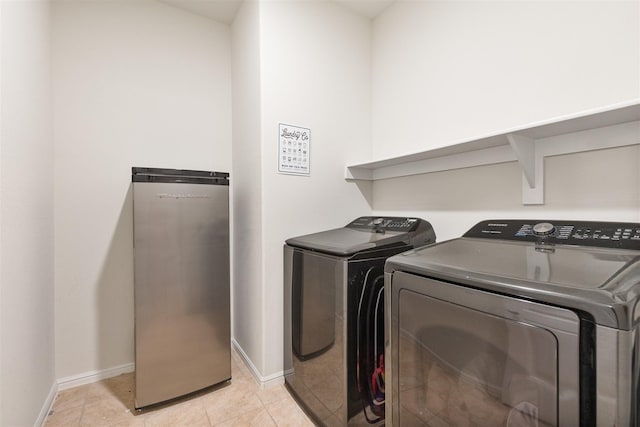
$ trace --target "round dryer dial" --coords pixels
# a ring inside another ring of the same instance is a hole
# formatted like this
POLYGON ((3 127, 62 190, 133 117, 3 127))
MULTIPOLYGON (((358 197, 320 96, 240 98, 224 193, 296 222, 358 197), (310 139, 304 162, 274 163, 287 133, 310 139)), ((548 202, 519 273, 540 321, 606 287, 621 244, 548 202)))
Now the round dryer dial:
POLYGON ((555 230, 555 226, 553 224, 546 222, 542 222, 544 223, 539 223, 534 225, 533 228, 533 234, 536 236, 542 237, 547 236, 553 234, 555 230))

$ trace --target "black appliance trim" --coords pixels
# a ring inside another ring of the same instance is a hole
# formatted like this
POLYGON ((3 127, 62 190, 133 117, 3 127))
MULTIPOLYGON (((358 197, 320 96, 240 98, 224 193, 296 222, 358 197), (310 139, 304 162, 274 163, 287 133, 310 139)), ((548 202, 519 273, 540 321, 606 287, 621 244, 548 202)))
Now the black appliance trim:
POLYGON ((497 240, 532 242, 544 245, 563 245, 596 247, 620 249, 640 250, 640 223, 626 222, 594 221, 548 220, 516 219, 492 219, 479 222, 466 232, 462 237, 469 238, 479 238, 497 240), (547 235, 539 236, 534 233, 533 225, 544 223, 554 226, 547 235))
POLYGON ((208 171, 173 169, 154 168, 136 167, 132 167, 132 182, 150 182, 173 183, 187 183, 217 185, 229 185, 229 173, 224 172, 208 171))
POLYGON ((579 390, 580 420, 580 427, 596 427, 596 408, 597 404, 596 389, 596 359, 598 356, 596 352, 596 332, 594 319, 588 313, 577 310, 573 310, 578 316, 580 320, 579 345, 579 377, 580 385, 579 390))

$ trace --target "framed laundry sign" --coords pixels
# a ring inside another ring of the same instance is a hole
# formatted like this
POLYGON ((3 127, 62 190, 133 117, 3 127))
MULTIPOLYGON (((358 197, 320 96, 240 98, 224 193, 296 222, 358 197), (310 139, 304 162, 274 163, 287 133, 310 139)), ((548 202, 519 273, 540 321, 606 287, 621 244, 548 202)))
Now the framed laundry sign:
POLYGON ((280 123, 279 128, 278 161, 278 172, 285 174, 303 175, 310 176, 310 129, 286 124, 280 123))

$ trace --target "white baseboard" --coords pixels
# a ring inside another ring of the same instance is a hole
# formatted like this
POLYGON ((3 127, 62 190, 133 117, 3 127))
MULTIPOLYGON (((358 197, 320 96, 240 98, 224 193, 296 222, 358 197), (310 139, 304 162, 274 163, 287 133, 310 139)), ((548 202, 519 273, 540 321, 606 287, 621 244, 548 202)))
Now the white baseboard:
POLYGON ((52 385, 48 395, 44 402, 41 410, 34 424, 34 427, 39 427, 43 425, 51 409, 56 396, 58 391, 58 384, 56 380, 52 385))
POLYGON ((83 373, 63 378, 57 380, 58 390, 64 390, 82 385, 89 384, 105 379, 117 376, 124 373, 129 373, 135 370, 135 363, 129 363, 118 366, 101 370, 90 371, 83 373))
POLYGON ((89 371, 84 373, 59 379, 54 382, 46 399, 43 404, 42 408, 34 426, 38 427, 43 425, 49 412, 51 411, 57 392, 79 386, 93 383, 125 373, 133 372, 135 368, 134 362, 102 370, 89 371))
MULTIPOLYGON (((53 385, 36 422, 35 426, 41 426, 50 410, 58 392, 79 386, 93 383, 125 373, 129 373, 135 370, 135 363, 129 363, 107 369, 90 371, 75 375, 58 379, 53 385)), ((238 353, 254 378, 262 388, 269 388, 284 382, 284 372, 282 371, 263 377, 239 344, 234 340, 231 341, 234 348, 238 353)))
POLYGON ((284 383, 284 371, 277 372, 268 376, 262 376, 258 370, 247 355, 239 344, 232 338, 232 344, 234 348, 238 353, 254 378, 263 389, 272 387, 276 385, 284 383))

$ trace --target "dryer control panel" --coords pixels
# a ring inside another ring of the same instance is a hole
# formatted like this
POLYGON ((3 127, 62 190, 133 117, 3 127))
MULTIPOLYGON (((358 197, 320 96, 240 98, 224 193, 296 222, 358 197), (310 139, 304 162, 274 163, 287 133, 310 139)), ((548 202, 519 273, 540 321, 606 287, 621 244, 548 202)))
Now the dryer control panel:
POLYGON ((549 244, 562 244, 640 250, 640 223, 626 223, 608 222, 551 220, 487 220, 477 224, 465 233, 463 237, 480 238, 519 241, 528 241, 549 244))
POLYGON ((351 228, 375 231, 383 231, 410 232, 416 230, 419 224, 422 220, 420 218, 400 217, 380 217, 368 216, 358 218, 346 225, 346 228, 351 228))

